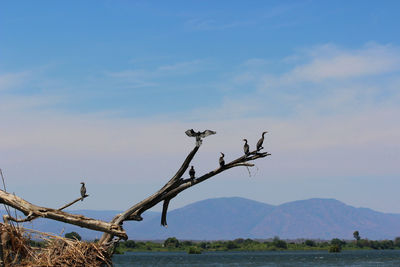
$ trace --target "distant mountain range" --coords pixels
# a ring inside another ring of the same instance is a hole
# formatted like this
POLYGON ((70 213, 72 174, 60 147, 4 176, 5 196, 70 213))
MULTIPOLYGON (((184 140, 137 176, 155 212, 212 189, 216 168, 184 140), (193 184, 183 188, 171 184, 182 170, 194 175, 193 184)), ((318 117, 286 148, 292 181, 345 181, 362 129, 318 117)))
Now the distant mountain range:
MULTIPOLYGON (((322 239, 328 240, 333 238, 352 239, 354 230, 358 230, 362 238, 377 239, 393 239, 400 235, 400 214, 390 214, 378 212, 367 208, 356 208, 345 204, 335 199, 311 199, 291 202, 276 206, 238 197, 220 198, 203 200, 169 212, 167 217, 168 228, 160 227, 160 212, 146 212, 143 216, 144 220, 140 222, 128 222, 123 225, 131 239, 140 240, 161 240, 174 236, 179 239, 202 240, 213 240, 243 238, 252 238, 265 239, 277 236, 283 239, 295 239, 299 238, 322 239)), ((78 232, 83 238, 88 240, 100 237, 102 233, 45 219, 38 219, 31 223, 26 223, 25 227, 58 234, 64 229, 64 233, 74 231, 78 232)), ((108 221, 120 211, 108 211, 79 210, 70 212, 108 221)))

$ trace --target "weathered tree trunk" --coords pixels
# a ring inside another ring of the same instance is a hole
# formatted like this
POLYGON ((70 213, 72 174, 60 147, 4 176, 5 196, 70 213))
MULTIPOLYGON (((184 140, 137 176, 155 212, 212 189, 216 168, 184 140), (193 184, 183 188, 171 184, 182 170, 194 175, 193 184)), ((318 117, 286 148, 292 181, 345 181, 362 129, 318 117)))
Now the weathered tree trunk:
POLYGON ((29 217, 39 217, 51 219, 75 225, 94 230, 105 232, 124 239, 127 239, 127 235, 121 226, 115 224, 102 221, 86 217, 85 216, 72 214, 58 210, 34 205, 23 199, 13 194, 8 193, 0 189, 0 203, 10 206, 20 211, 29 217))

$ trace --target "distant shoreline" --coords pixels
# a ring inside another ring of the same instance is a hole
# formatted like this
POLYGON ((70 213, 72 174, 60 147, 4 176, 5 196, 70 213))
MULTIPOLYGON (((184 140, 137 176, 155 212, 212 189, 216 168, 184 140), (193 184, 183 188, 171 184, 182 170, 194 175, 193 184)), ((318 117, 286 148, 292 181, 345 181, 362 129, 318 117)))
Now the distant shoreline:
POLYGON ((167 239, 163 242, 144 241, 136 241, 130 240, 120 243, 116 250, 116 254, 122 254, 126 252, 164 252, 195 251, 199 253, 203 252, 226 251, 304 251, 308 250, 338 252, 345 250, 386 250, 384 249, 396 250, 400 249, 400 237, 393 240, 370 240, 366 239, 352 240, 341 240, 336 238, 329 241, 317 241, 308 239, 298 243, 282 240, 277 237, 269 241, 262 242, 251 239, 238 239, 226 241, 180 241, 173 237, 167 239))

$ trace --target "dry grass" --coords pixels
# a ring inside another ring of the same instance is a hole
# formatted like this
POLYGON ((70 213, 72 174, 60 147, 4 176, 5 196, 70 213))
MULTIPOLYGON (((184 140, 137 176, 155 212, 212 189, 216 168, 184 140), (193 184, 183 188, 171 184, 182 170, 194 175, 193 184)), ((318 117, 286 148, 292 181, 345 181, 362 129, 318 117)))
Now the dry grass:
POLYGON ((4 260, 11 266, 85 266, 89 267, 100 266, 112 266, 111 259, 111 254, 103 247, 95 243, 84 242, 69 239, 24 228, 20 227, 15 227, 11 225, 1 224, 2 240, 6 240, 3 247, 4 255, 4 260), (29 245, 32 237, 39 238, 45 241, 45 247, 41 248, 33 247, 29 245))

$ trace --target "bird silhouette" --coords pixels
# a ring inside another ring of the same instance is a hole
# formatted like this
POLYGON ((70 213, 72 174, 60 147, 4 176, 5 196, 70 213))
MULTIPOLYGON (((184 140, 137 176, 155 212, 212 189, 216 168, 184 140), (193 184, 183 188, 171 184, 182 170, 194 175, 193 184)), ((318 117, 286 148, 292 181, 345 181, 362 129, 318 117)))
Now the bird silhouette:
POLYGON ((245 140, 245 143, 243 147, 244 152, 246 156, 249 154, 249 146, 247 142, 248 142, 247 139, 243 139, 244 142, 245 140))
POLYGON ((191 166, 191 169, 189 171, 190 178, 193 179, 195 178, 195 170, 193 166, 191 166))
POLYGON ((81 201, 83 201, 83 199, 86 195, 86 190, 85 183, 83 182, 81 182, 82 185, 80 190, 81 196, 82 197, 81 201))
POLYGON ((200 146, 202 142, 201 138, 204 138, 210 135, 216 134, 216 132, 211 130, 206 130, 202 132, 198 131, 199 132, 195 132, 193 129, 190 129, 185 132, 187 136, 191 137, 195 137, 196 139, 196 145, 199 146, 200 146))
POLYGON ((258 140, 256 147, 257 151, 261 150, 262 148, 263 150, 263 146, 262 146, 264 141, 264 137, 265 133, 269 133, 266 131, 262 133, 262 137, 258 140))
POLYGON ((219 157, 219 161, 220 167, 223 167, 225 164, 224 157, 224 153, 220 152, 221 154, 220 159, 219 157))

